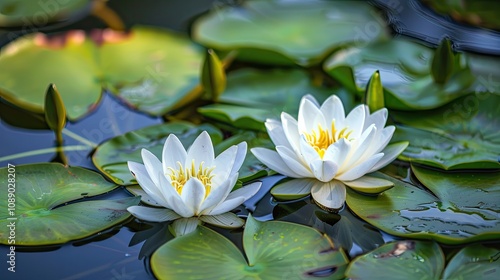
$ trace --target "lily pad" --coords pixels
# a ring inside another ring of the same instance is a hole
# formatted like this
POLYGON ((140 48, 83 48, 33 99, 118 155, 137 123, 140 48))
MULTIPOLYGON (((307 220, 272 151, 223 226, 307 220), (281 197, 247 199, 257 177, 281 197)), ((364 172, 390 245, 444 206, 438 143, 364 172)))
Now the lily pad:
POLYGON ((400 159, 423 164, 448 170, 477 168, 486 169, 500 169, 500 121, 498 117, 500 113, 500 96, 490 93, 480 93, 461 98, 443 107, 425 112, 402 112, 392 111, 391 115, 399 125, 391 141, 397 142, 404 140, 410 142, 409 147, 401 154, 400 159))
POLYGON ((165 124, 155 125, 129 132, 111 139, 98 146, 92 157, 93 164, 104 174, 114 182, 121 185, 129 185, 136 184, 136 181, 129 171, 127 164, 128 160, 142 163, 141 150, 145 148, 160 158, 166 138, 172 133, 176 135, 186 148, 188 147, 202 131, 206 131, 210 134, 213 144, 216 145, 222 141, 222 133, 216 128, 208 124, 197 126, 187 122, 174 122, 165 124))
POLYGON ((79 14, 90 11, 90 5, 93 0, 69 0, 53 2, 49 1, 27 0, 22 1, 10 0, 5 0, 0 2, 0 27, 19 27, 36 29, 38 26, 42 27, 49 23, 66 20, 77 14, 79 14))
POLYGON ((209 105, 199 108, 199 112, 204 115, 222 122, 229 123, 238 128, 260 130, 265 131, 264 121, 268 118, 272 118, 279 119, 282 110, 295 115, 298 111, 299 103, 300 98, 306 94, 311 94, 321 103, 328 97, 335 93, 342 99, 345 107, 349 110, 353 105, 353 97, 348 93, 342 90, 336 90, 335 92, 331 89, 314 85, 306 72, 298 69, 282 70, 277 69, 269 70, 242 69, 229 73, 227 77, 227 84, 226 89, 220 96, 218 101, 224 104, 215 104, 209 105))
POLYGON ((305 2, 297 1, 245 1, 243 5, 231 6, 222 6, 199 18, 193 25, 192 34, 194 40, 208 47, 222 51, 239 50, 239 58, 262 63, 285 64, 295 63, 306 66, 320 63, 331 52, 341 47, 348 45, 363 43, 387 37, 386 23, 380 15, 368 4, 363 2, 327 1, 309 1, 305 2))
POLYGON ((39 33, 23 37, 4 47, 0 60, 0 96, 17 106, 36 113, 42 113, 46 88, 51 83, 55 84, 60 92, 70 120, 77 120, 95 108, 100 99, 103 88, 109 89, 132 106, 152 115, 161 115, 187 103, 201 94, 201 90, 197 86, 199 82, 199 72, 203 56, 200 48, 183 36, 156 28, 134 27, 129 34, 107 30, 93 33, 88 38, 83 31, 73 31, 49 37, 39 33), (28 76, 30 83, 25 82, 28 76))
POLYGON ((201 95, 202 91, 197 87, 200 83, 200 71, 203 60, 203 53, 201 48, 183 35, 156 28, 137 27, 123 40, 105 42, 99 49, 101 71, 103 75, 103 82, 107 88, 130 105, 143 112, 153 115, 162 115, 191 101, 201 95))
POLYGON ((456 65, 450 77, 446 82, 441 84, 434 81, 431 72, 431 66, 433 51, 426 47, 405 39, 395 38, 389 41, 375 42, 366 46, 347 49, 337 52, 325 62, 324 69, 347 88, 354 92, 359 92, 364 88, 373 72, 378 70, 384 89, 385 106, 392 109, 409 110, 420 110, 436 108, 471 92, 471 87, 475 80, 469 69, 459 55, 455 56, 456 65))
POLYGON ((376 227, 390 234, 407 238, 413 238, 432 239, 445 244, 461 244, 481 240, 492 240, 500 238, 500 205, 497 198, 500 193, 500 173, 496 172, 487 173, 467 172, 442 172, 412 165, 412 169, 418 180, 428 189, 423 189, 415 185, 403 182, 386 175, 373 173, 373 176, 381 177, 394 182, 394 187, 375 197, 358 194, 348 189, 346 201, 350 209, 361 218, 376 227))
POLYGON ((398 241, 383 245, 369 253, 358 257, 353 260, 346 271, 346 276, 350 279, 438 279, 445 265, 444 256, 438 244, 434 242, 416 241, 398 241))
MULTIPOLYGON (((1 182, 4 187, 0 189, 0 196, 7 198, 0 200, 0 205, 4 210, 0 216, 0 226, 6 228, 10 225, 15 225, 15 245, 40 245, 59 244, 86 237, 101 231, 121 222, 130 217, 126 209, 127 207, 138 204, 139 198, 129 198, 118 200, 98 200, 77 202, 65 205, 69 202, 79 199, 104 193, 118 186, 107 181, 100 175, 92 171, 77 167, 68 167, 55 163, 28 164, 0 169, 1 182)), ((0 234, 0 244, 10 244, 11 232, 3 230, 0 234)))
POLYGON ((452 279, 497 279, 500 262, 499 256, 500 252, 498 249, 489 248, 478 244, 468 246, 459 251, 449 262, 445 269, 445 261, 444 254, 440 248, 435 242, 417 241, 399 241, 386 244, 369 253, 355 259, 350 263, 345 275, 351 279, 441 279, 445 280, 452 279))
POLYGON ((259 222, 250 215, 246 224, 243 235, 243 246, 245 251, 246 259, 232 242, 208 228, 199 226, 195 232, 173 239, 162 246, 154 253, 151 259, 151 266, 154 273, 159 279, 246 279, 250 278, 261 279, 278 279, 297 276, 301 279, 306 279, 323 276, 329 279, 342 279, 345 267, 348 261, 346 256, 342 250, 334 248, 329 238, 309 227, 279 221, 259 222))

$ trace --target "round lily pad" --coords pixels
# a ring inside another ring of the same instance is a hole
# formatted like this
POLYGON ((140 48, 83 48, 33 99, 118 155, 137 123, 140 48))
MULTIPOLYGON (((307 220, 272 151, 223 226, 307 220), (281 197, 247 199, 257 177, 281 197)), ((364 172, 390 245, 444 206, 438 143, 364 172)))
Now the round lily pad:
POLYGON ((404 141, 409 141, 409 147, 401 154, 400 159, 423 164, 448 170, 459 169, 500 169, 500 121, 498 117, 500 113, 500 96, 492 93, 485 92, 467 96, 459 99, 443 107, 425 112, 405 112, 391 111, 391 117, 399 124, 391 141, 395 142, 404 141))
POLYGON ((323 67, 329 74, 353 92, 359 92, 367 83, 374 71, 378 70, 384 89, 385 106, 392 109, 409 110, 420 110, 436 108, 470 92, 475 79, 470 70, 457 54, 455 58, 455 65, 448 80, 443 83, 438 83, 433 80, 431 65, 433 58, 433 50, 406 39, 395 38, 388 41, 375 42, 364 47, 354 47, 340 51, 328 58, 323 67))
POLYGON ((131 106, 152 115, 161 115, 193 100, 202 93, 199 83, 199 72, 203 58, 201 48, 193 43, 185 36, 157 28, 135 27, 128 33, 106 30, 92 33, 89 37, 82 31, 73 31, 49 37, 41 33, 25 36, 4 47, 0 61, 0 96, 17 106, 36 113, 43 113, 44 97, 49 84, 56 84, 67 110, 67 115, 70 120, 77 120, 95 108, 100 99, 103 88, 109 89, 131 106))
POLYGON ((445 265, 444 256, 439 246, 435 242, 415 241, 399 241, 386 244, 376 249, 371 252, 356 258, 350 263, 346 273, 347 278, 352 279, 438 279, 445 265))
POLYGON ((162 29, 138 26, 134 28, 123 40, 109 41, 100 46, 98 50, 100 57, 99 61, 105 87, 132 106, 143 112, 153 115, 162 115, 191 101, 201 95, 202 91, 197 87, 200 83, 200 71, 203 60, 203 53, 201 48, 192 42, 184 35, 162 29))
POLYGON ((500 205, 497 198, 500 193, 500 172, 486 172, 482 173, 472 172, 442 172, 412 165, 412 169, 418 180, 428 189, 423 189, 409 183, 403 182, 386 175, 372 174, 394 182, 394 187, 375 197, 362 195, 348 190, 346 200, 349 208, 361 218, 376 227, 390 234, 410 238, 432 239, 447 244, 460 244, 480 240, 492 240, 500 238, 500 205))
POLYGON ((42 163, 16 166, 10 165, 5 168, 0 169, 2 187, 0 193, 5 199, 0 200, 0 207, 5 210, 0 213, 0 226, 6 229, 12 225, 11 231, 2 230, 0 234, 0 244, 14 244, 10 241, 14 239, 16 245, 42 245, 59 244, 89 236, 106 229, 131 217, 125 208, 138 204, 139 198, 128 198, 117 200, 86 200, 68 204, 69 202, 79 199, 104 193, 118 186, 107 181, 98 173, 77 167, 68 167, 55 163, 42 163))
POLYGON ((187 122, 175 122, 155 125, 129 132, 111 139, 98 146, 92 157, 92 161, 97 168, 114 182, 121 185, 129 185, 136 184, 136 181, 132 175, 127 165, 128 160, 142 163, 141 151, 144 147, 159 158, 161 158, 162 151, 166 138, 172 133, 176 135, 186 148, 193 143, 195 139, 202 131, 206 131, 210 134, 213 144, 216 145, 222 141, 222 133, 216 128, 208 124, 197 126, 187 122))
POLYGON ((500 263, 500 250, 483 246, 479 244, 470 245, 462 249, 450 259, 445 269, 445 260, 443 252, 435 242, 405 240, 386 244, 366 254, 356 258, 350 263, 346 271, 346 276, 351 279, 441 279, 445 280, 452 279, 497 279, 497 274, 500 263))
POLYGON ((266 222, 259 222, 249 215, 243 234, 243 243, 246 259, 232 242, 208 228, 200 226, 194 232, 174 239, 161 246, 153 255, 151 259, 151 266, 154 273, 159 279, 260 279, 278 279, 299 276, 302 280, 322 276, 331 279, 342 279, 348 260, 342 249, 334 248, 329 238, 309 227, 285 222, 272 221, 266 222))
POLYGON ((365 2, 325 1, 246 1, 242 4, 234 6, 220 6, 198 19, 194 24, 192 30, 193 39, 201 44, 217 50, 226 51, 235 49, 239 50, 239 58, 264 63, 277 63, 284 64, 294 62, 304 66, 308 66, 319 63, 331 52, 346 45, 369 42, 387 37, 386 23, 378 12, 371 6, 365 2))

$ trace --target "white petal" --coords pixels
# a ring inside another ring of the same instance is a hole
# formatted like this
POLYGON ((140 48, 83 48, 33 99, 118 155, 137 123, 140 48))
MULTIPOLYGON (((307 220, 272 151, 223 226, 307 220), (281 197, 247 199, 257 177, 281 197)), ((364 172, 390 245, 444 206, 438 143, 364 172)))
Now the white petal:
POLYGON ((177 237, 193 232, 197 227, 199 223, 198 217, 193 217, 191 218, 181 218, 174 221, 171 225, 174 231, 175 236, 177 237))
POLYGON ((350 169, 354 167, 372 156, 373 154, 366 153, 372 144, 377 131, 376 127, 372 124, 363 133, 358 140, 355 141, 355 145, 351 151, 351 155, 349 155, 349 160, 344 163, 344 168, 350 169))
POLYGON ((170 134, 167 138, 164 145, 162 153, 162 157, 163 173, 168 175, 169 171, 168 167, 178 169, 178 162, 183 165, 185 162, 187 153, 184 147, 178 138, 174 134, 170 134))
POLYGON ((410 142, 403 141, 405 142, 400 142, 392 144, 386 147, 383 151, 384 155, 368 172, 373 172, 378 170, 384 167, 393 161, 397 157, 405 150, 409 143, 410 142))
POLYGON ((344 181, 344 184, 357 191, 364 193, 376 194, 386 190, 392 188, 394 184, 390 181, 380 178, 379 178, 366 175, 353 181, 344 181))
POLYGON ((237 145, 237 152, 235 160, 231 170, 231 174, 238 172, 242 165, 245 159, 247 152, 247 144, 246 142, 242 142, 237 145))
POLYGON ((269 149, 263 148, 252 148, 251 151, 256 158, 268 167, 273 170, 283 175, 294 178, 300 178, 301 176, 297 174, 292 170, 290 169, 279 155, 278 153, 269 149))
POLYGON ((297 157, 295 153, 291 150, 284 146, 276 146, 276 149, 278 153, 283 160, 287 165, 294 173, 299 175, 301 177, 309 177, 312 175, 308 167, 304 166, 302 160, 298 158, 297 157))
MULTIPOLYGON (((348 114, 348 115, 345 120, 344 127, 348 127, 348 131, 352 131, 350 135, 350 139, 358 139, 363 131, 365 119, 365 105, 360 105, 356 107, 348 114)), ((342 128, 338 127, 337 126, 337 130, 340 132, 342 128)))
POLYGON ((281 146, 279 145, 285 146, 291 149, 293 149, 290 144, 287 138, 283 129, 282 123, 279 121, 271 119, 267 119, 265 123, 266 128, 269 136, 272 141, 275 145, 276 146, 281 146))
POLYGON ((140 206, 131 206, 126 209, 131 213, 131 214, 140 219, 145 221, 156 222, 162 222, 169 221, 177 219, 182 217, 170 209, 164 208, 156 208, 140 206))
POLYGON ((203 202, 200 207, 200 214, 208 213, 212 209, 217 205, 223 202, 229 194, 236 182, 238 177, 238 173, 234 174, 220 185, 212 188, 209 194, 203 202))
POLYGON ((395 126, 390 126, 383 128, 383 130, 379 133, 378 134, 372 142, 368 151, 367 149, 367 153, 373 154, 381 152, 387 145, 391 139, 395 130, 395 126))
POLYGON ((156 175, 159 172, 163 172, 162 164, 154 154, 153 154, 149 151, 145 149, 141 149, 141 155, 146 169, 149 176, 155 185, 159 184, 158 178, 157 180, 156 175))
POLYGON ((261 182, 256 182, 249 184, 231 192, 226 198, 226 200, 228 200, 239 197, 243 197, 245 201, 249 199, 255 195, 259 190, 262 184, 261 182))
POLYGON ((341 174, 336 177, 337 180, 346 181, 350 181, 355 180, 361 177, 367 173, 383 156, 383 152, 378 154, 374 155, 368 159, 352 168, 341 174))
POLYGON ((238 146, 231 146, 220 154, 217 157, 214 162, 215 168, 212 173, 212 174, 216 175, 212 179, 212 183, 215 185, 219 185, 226 181, 232 173, 232 167, 234 166, 238 152, 238 146))
POLYGON ((205 214, 210 215, 218 215, 229 211, 232 210, 243 203, 245 201, 243 197, 239 197, 227 200, 226 200, 222 203, 218 205, 213 209, 207 213, 205 214))
POLYGON ((300 136, 298 128, 298 124, 296 120, 291 116, 284 112, 281 115, 282 125, 283 127, 283 131, 290 145, 296 154, 299 154, 299 148, 300 146, 299 142, 300 136))
POLYGON ((342 172, 342 171, 344 167, 344 163, 349 160, 348 156, 351 150, 351 143, 344 138, 341 138, 336 142, 328 147, 323 158, 326 160, 332 161, 332 162, 336 163, 339 168, 337 172, 337 173, 342 172))
POLYGON ((277 185, 271 189, 271 194, 276 197, 280 199, 297 199, 305 196, 310 194, 312 186, 318 181, 315 179, 294 179, 283 182, 277 185))
POLYGON ((369 115, 366 115, 364 130, 373 123, 379 130, 382 129, 385 125, 387 120, 388 114, 388 110, 385 108, 383 108, 369 115))
POLYGON ((345 201, 346 197, 346 190, 345 185, 341 182, 336 180, 332 180, 332 181, 324 183, 325 182, 317 182, 313 185, 311 190, 311 194, 314 200, 319 204, 327 208, 332 209, 338 209, 342 207, 345 201))
POLYGON ((320 160, 321 158, 317 151, 308 143, 304 135, 301 135, 300 144, 300 154, 302 157, 304 162, 309 163, 316 160, 320 160))
POLYGON ((300 104, 298 116, 298 121, 297 119, 298 125, 299 133, 303 133, 305 132, 310 133, 320 125, 324 128, 328 127, 327 126, 324 117, 318 106, 309 100, 303 98, 300 104))
POLYGON ((319 108, 320 106, 320 105, 313 95, 309 94, 304 95, 301 99, 301 103, 303 100, 307 100, 314 104, 315 106, 319 108))
POLYGON ((238 228, 243 226, 245 222, 235 214, 230 212, 229 212, 218 215, 204 215, 199 217, 200 220, 207 223, 217 226, 225 228, 238 228))
POLYGON ((333 179, 337 173, 338 167, 334 162, 330 161, 318 160, 316 160, 310 163, 310 167, 313 172, 316 179, 323 182, 327 182, 333 179))
POLYGON ((205 187, 199 179, 195 178, 190 178, 184 185, 181 193, 181 197, 185 205, 189 207, 193 211, 194 215, 198 215, 200 210, 201 203, 202 203, 205 197, 206 191, 205 187))
POLYGON ((185 163, 185 166, 190 166, 193 159, 195 160, 195 166, 197 167, 203 162, 203 166, 207 167, 213 165, 214 157, 214 152, 213 145, 211 139, 209 135, 206 131, 203 131, 195 140, 192 144, 187 151, 187 155, 185 163))
POLYGON ((195 213, 186 205, 181 197, 170 183, 163 174, 159 173, 158 175, 162 191, 164 196, 167 200, 169 204, 171 209, 181 216, 186 218, 188 217, 192 217, 195 213))
POLYGON ((129 161, 128 166, 129 170, 133 173, 138 183, 145 192, 156 202, 162 206, 167 208, 171 208, 158 186, 154 184, 146 170, 144 165, 137 163, 129 161))
POLYGON ((333 120, 335 120, 335 125, 338 126, 336 125, 342 126, 344 122, 345 116, 344 108, 341 100, 335 95, 333 95, 328 98, 327 98, 323 104, 322 104, 320 109, 324 116, 326 122, 329 123, 333 120))

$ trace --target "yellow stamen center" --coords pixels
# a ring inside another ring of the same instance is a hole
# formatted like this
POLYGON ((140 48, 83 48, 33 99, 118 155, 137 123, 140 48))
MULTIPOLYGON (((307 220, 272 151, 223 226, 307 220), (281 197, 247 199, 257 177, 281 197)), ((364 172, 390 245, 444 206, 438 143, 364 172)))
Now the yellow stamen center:
POLYGON ((347 126, 341 130, 337 132, 334 121, 332 121, 330 130, 324 128, 318 123, 318 128, 310 133, 303 133, 308 143, 314 148, 321 158, 323 158, 326 151, 329 146, 337 141, 342 138, 348 139, 348 138, 352 131, 347 131, 347 126))
POLYGON ((198 178, 205 187, 206 192, 205 197, 210 193, 211 189, 211 180, 215 176, 211 174, 214 169, 214 167, 209 168, 203 167, 204 162, 201 162, 197 168, 193 159, 191 166, 190 166, 185 167, 179 162, 177 162, 178 168, 179 169, 175 169, 169 166, 169 171, 166 175, 170 177, 172 186, 174 187, 179 194, 181 194, 183 188, 187 181, 191 178, 198 178))

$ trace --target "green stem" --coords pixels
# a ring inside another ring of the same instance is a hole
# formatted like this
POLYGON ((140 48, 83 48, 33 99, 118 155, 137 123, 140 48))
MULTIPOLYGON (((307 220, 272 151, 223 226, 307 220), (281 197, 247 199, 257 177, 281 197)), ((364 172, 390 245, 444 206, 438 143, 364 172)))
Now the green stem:
POLYGON ((65 128, 62 130, 62 134, 64 134, 74 139, 75 140, 79 141, 79 142, 91 147, 94 148, 98 146, 99 145, 95 143, 69 130, 65 128))
POLYGON ((89 150, 88 146, 79 145, 76 145, 72 146, 56 147, 40 149, 16 154, 2 157, 0 157, 0 161, 6 161, 26 157, 44 154, 56 152, 71 151, 78 151, 89 150))

